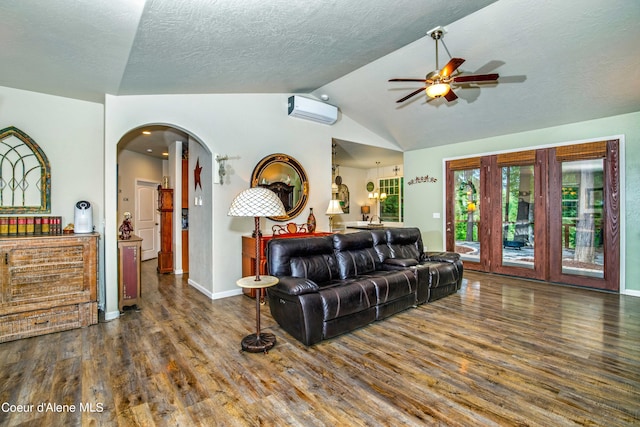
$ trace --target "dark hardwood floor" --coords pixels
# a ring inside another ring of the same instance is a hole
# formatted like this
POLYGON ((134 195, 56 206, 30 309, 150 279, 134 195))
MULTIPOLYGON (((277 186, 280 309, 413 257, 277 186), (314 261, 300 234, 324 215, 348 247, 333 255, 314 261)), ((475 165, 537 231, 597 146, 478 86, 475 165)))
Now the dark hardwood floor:
POLYGON ((640 425, 640 298, 468 272, 461 292, 432 303, 411 309, 351 333, 307 348, 289 336, 270 318, 268 306, 263 306, 262 328, 277 335, 277 346, 267 354, 240 353, 240 340, 255 328, 255 303, 245 295, 212 301, 186 284, 186 278, 156 274, 154 260, 143 265, 143 295, 140 310, 127 310, 120 319, 82 329, 0 344, 0 426, 52 426, 192 426, 381 426, 392 425, 489 426, 640 425), (17 407, 8 405, 33 405, 31 412, 17 412, 17 407))

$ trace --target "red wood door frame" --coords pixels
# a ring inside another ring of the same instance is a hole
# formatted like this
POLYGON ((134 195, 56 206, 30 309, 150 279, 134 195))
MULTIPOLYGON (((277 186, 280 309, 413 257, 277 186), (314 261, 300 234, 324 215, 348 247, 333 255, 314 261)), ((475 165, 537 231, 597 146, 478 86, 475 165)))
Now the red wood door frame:
MULTIPOLYGON (((562 257, 551 256, 549 266, 549 281, 557 282, 611 291, 619 292, 620 274, 620 188, 619 165, 619 140, 611 140, 606 142, 606 157, 604 157, 604 177, 603 196, 605 201, 603 214, 604 234, 604 278, 599 278, 580 275, 566 274, 562 272, 562 257)), ((558 183, 561 179, 561 163, 556 158, 556 153, 554 149, 549 149, 549 180, 558 183)), ((549 213, 549 236, 560 236, 562 232, 561 227, 561 210, 552 208, 549 213)), ((561 189, 559 185, 550 185, 549 190, 550 205, 561 203, 561 189)), ((549 242, 549 254, 557 254, 562 252, 562 242, 560 238, 552 238, 549 242)))
MULTIPOLYGON (((479 197, 480 211, 478 231, 480 250, 479 261, 464 260, 465 267, 471 270, 497 273, 619 292, 620 272, 620 213, 619 140, 606 141, 606 156, 604 160, 604 183, 603 196, 605 201, 603 214, 605 267, 604 278, 562 273, 562 257, 554 254, 562 254, 562 230, 561 163, 556 158, 556 147, 535 150, 534 179, 534 212, 535 260, 533 269, 502 265, 502 208, 501 191, 502 185, 501 168, 495 155, 485 156, 446 162, 446 225, 445 238, 446 250, 455 252, 455 215, 456 191, 454 179, 454 171, 480 168, 480 186, 479 197)), ((591 158, 587 148, 584 158, 591 158)), ((576 144, 579 152, 583 144, 576 144)))

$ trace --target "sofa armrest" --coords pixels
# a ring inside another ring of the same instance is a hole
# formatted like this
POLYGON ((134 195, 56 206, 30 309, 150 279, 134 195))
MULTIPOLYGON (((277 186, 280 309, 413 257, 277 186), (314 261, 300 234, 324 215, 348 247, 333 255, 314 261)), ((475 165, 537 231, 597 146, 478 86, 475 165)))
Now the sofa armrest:
POLYGON ((286 277, 279 277, 279 282, 274 287, 279 291, 288 295, 300 295, 309 293, 318 292, 319 288, 317 284, 313 281, 309 279, 296 277, 284 276, 286 277))
POLYGON ((410 258, 387 258, 384 262, 385 265, 397 267, 410 267, 415 266, 419 263, 416 259, 410 258))
MULTIPOLYGON (((271 315, 282 328, 305 345, 309 346, 323 340, 323 320, 324 318, 322 298, 319 292, 311 292, 300 295, 292 295, 288 294, 286 289, 280 290, 277 285, 267 288, 271 315)), ((283 277, 285 284, 299 278, 283 277)))
POLYGON ((433 251, 431 252, 424 252, 422 259, 424 261, 433 261, 455 263, 460 260, 460 254, 453 252, 439 252, 433 251))

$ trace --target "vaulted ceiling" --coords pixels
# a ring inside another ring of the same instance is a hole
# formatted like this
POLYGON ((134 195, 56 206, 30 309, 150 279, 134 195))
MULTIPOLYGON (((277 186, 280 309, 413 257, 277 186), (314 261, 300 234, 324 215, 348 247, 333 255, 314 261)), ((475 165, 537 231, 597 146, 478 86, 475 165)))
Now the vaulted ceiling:
POLYGON ((324 94, 348 116, 406 150, 512 133, 625 113, 640 111, 640 3, 636 0, 574 0, 552 1, 508 0, 394 0, 343 0, 321 1, 274 0, 12 0, 0 2, 0 85, 86 100, 102 102, 104 95, 214 93, 301 93, 319 97, 324 94), (425 32, 437 26, 444 26, 446 31, 440 51, 440 67, 452 56, 467 59, 459 69, 466 73, 500 73, 498 85, 474 85, 456 90, 459 100, 449 103, 440 98, 427 103, 422 93, 399 105, 395 101, 421 85, 387 82, 394 77, 421 78, 435 69, 435 43, 425 32))

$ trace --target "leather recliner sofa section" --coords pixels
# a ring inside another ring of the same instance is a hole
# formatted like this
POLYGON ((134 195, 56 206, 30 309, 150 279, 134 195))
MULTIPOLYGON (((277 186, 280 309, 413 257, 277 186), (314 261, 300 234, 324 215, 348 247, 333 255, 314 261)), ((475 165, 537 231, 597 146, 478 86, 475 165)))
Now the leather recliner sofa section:
POLYGON ((463 267, 459 254, 452 252, 424 252, 420 230, 416 228, 390 228, 383 230, 373 230, 374 246, 385 269, 415 268, 419 281, 417 296, 417 304, 433 301, 456 292, 462 285, 463 267))
POLYGON ((312 345, 324 339, 328 339, 385 318, 405 309, 455 293, 460 287, 462 280, 462 263, 456 253, 424 253, 420 232, 418 228, 389 228, 385 229, 320 237, 271 239, 267 247, 267 265, 270 274, 279 278, 279 283, 267 290, 271 314, 281 327, 305 345, 312 345))

